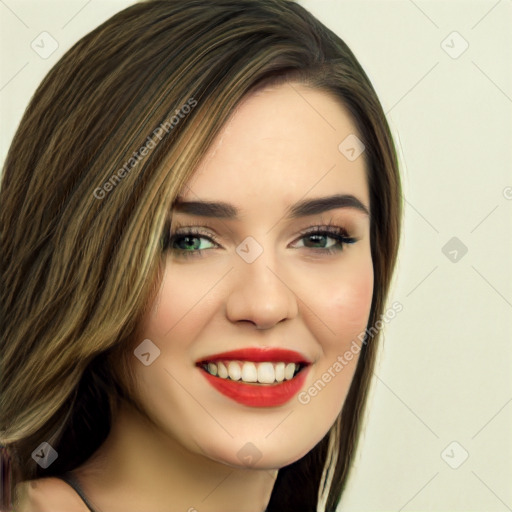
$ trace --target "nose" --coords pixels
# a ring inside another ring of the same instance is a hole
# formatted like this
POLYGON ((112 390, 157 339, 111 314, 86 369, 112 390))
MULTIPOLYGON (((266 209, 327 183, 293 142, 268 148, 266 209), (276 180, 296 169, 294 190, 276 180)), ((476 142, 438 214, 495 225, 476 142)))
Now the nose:
POLYGON ((265 251, 257 260, 251 263, 239 261, 233 277, 234 281, 230 289, 226 304, 226 316, 232 323, 247 322, 252 324, 258 329, 269 329, 279 323, 296 317, 298 313, 297 297, 293 291, 293 283, 289 282, 289 277, 280 275, 274 270, 275 266, 270 258, 265 258, 265 251))

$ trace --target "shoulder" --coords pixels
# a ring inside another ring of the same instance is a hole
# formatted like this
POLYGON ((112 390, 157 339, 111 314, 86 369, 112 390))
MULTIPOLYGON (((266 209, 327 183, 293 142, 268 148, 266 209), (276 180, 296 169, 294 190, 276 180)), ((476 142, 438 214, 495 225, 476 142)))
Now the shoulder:
POLYGON ((73 489, 67 483, 56 477, 49 477, 23 482, 17 485, 16 490, 16 494, 18 502, 17 512, 84 512, 88 511, 87 507, 73 489))

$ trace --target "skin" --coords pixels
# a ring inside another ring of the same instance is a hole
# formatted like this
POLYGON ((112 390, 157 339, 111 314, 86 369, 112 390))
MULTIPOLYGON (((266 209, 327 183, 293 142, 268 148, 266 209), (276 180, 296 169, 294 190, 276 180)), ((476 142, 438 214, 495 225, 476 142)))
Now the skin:
MULTIPOLYGON (((168 250, 161 286, 153 305, 140 325, 138 340, 150 339, 162 352, 149 367, 132 358, 138 386, 137 402, 145 414, 123 405, 106 442, 87 463, 75 471, 88 497, 104 512, 166 511, 229 512, 261 512, 266 508, 279 468, 294 462, 311 450, 326 434, 341 410, 357 363, 357 353, 307 405, 294 398, 282 406, 265 408, 243 406, 218 393, 203 377, 194 363, 204 356, 245 347, 272 346, 299 351, 312 362, 303 391, 320 379, 366 327, 371 305, 373 278, 368 215, 354 208, 339 208, 299 218, 286 219, 286 208, 300 200, 350 193, 370 209, 364 155, 351 162, 337 149, 343 138, 358 133, 346 109, 332 95, 297 84, 285 84, 251 94, 241 103, 182 192, 181 200, 226 201, 241 210, 237 219, 199 217, 182 212, 173 213, 171 232, 177 224, 200 226, 207 236, 216 233, 218 246, 204 238, 197 240, 203 254, 184 256, 168 250), (358 241, 328 255, 325 248, 337 244, 330 236, 308 247, 302 230, 328 224, 342 227, 358 241), (246 263, 235 250, 247 236, 253 237, 264 251, 253 263, 246 263), (258 454, 250 464, 237 454, 248 442, 255 446, 258 454)), ((70 495, 66 485, 52 479, 44 479, 70 495)))

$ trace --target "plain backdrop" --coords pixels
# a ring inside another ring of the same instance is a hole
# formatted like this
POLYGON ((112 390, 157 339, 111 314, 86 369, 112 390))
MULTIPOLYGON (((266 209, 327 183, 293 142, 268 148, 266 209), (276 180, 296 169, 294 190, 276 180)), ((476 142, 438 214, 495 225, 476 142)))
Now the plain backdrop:
MULTIPOLYGON (((404 309, 384 328, 384 338, 377 365, 366 424, 353 473, 339 509, 345 511, 512 511, 512 381, 511 377, 512 347, 511 221, 512 203, 512 0, 489 1, 365 0, 309 0, 300 2, 345 41, 365 68, 386 111, 399 153, 405 201, 404 233, 390 302, 399 301, 404 309)), ((44 1, 0 0, 1 75, 0 82, 2 163, 27 103, 45 74, 74 42, 115 13, 132 3, 124 0, 88 0, 44 1)))

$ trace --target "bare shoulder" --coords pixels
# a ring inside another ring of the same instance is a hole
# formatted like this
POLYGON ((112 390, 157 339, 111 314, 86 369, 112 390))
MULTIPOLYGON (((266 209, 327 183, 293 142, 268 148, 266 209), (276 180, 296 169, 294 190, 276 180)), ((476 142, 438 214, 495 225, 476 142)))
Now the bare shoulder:
POLYGON ((23 482, 17 485, 16 489, 17 503, 16 512, 86 512, 88 509, 74 490, 65 482, 58 478, 52 477, 47 477, 23 482))

